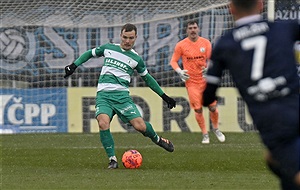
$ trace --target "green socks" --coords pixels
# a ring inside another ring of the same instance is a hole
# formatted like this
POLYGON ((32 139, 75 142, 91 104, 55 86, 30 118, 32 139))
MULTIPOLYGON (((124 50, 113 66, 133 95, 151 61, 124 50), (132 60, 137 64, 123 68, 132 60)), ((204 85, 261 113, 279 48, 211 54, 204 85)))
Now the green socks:
POLYGON ((112 157, 115 156, 114 143, 113 137, 111 133, 110 134, 110 129, 106 129, 108 130, 100 130, 100 140, 103 146, 108 157, 112 157))
MULTIPOLYGON (((109 158, 115 158, 115 155, 114 142, 112 134, 110 133, 110 129, 106 129, 108 130, 100 130, 100 140, 104 148, 106 153, 109 158)), ((150 138, 153 142, 157 144, 159 140, 159 136, 156 133, 152 127, 152 126, 149 122, 145 122, 146 124, 146 131, 142 134, 145 136, 150 138)))
POLYGON ((154 130, 152 126, 149 122, 145 122, 146 126, 146 131, 142 134, 147 137, 148 137, 155 143, 157 143, 159 141, 159 137, 154 130))

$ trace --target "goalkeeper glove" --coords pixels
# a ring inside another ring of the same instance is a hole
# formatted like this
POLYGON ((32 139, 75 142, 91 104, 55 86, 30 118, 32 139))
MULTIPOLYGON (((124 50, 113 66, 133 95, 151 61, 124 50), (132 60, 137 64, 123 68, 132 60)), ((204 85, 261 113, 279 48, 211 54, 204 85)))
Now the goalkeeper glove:
POLYGON ((64 78, 66 78, 71 75, 73 74, 77 67, 74 63, 71 64, 66 66, 65 69, 65 74, 64 78))
POLYGON ((207 70, 207 68, 205 67, 201 67, 202 71, 202 77, 205 78, 206 78, 207 70))
POLYGON ((176 71, 179 75, 182 81, 184 82, 189 79, 190 76, 187 74, 188 70, 182 70, 179 68, 177 69, 176 70, 176 71))
POLYGON ((162 98, 167 104, 169 109, 170 108, 171 109, 176 107, 176 101, 172 98, 171 98, 164 93, 161 97, 162 97, 162 98))

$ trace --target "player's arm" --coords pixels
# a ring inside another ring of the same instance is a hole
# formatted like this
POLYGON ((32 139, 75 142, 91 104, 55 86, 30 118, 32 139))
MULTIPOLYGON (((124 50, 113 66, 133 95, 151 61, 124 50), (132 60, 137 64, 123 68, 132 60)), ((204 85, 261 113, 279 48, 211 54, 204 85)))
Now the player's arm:
POLYGON ((161 96, 165 93, 163 91, 155 79, 148 73, 146 75, 142 76, 141 76, 143 80, 144 80, 147 85, 148 86, 157 94, 160 96, 161 96))
POLYGON ((207 84, 205 89, 203 93, 203 100, 202 104, 207 107, 208 106, 212 103, 217 99, 216 94, 217 89, 221 80, 221 77, 215 76, 210 74, 211 68, 209 68, 208 71, 206 78, 207 84))
POLYGON ((136 68, 136 69, 140 75, 147 85, 148 86, 157 94, 168 104, 168 108, 172 109, 172 108, 176 107, 176 101, 172 98, 171 98, 163 92, 163 91, 160 86, 157 82, 148 72, 148 71, 145 66, 144 62, 141 60, 140 60, 136 68))
POLYGON ((206 81, 207 83, 206 88, 203 93, 203 103, 202 101, 203 106, 208 106, 212 103, 217 99, 216 94, 216 92, 220 82, 221 82, 221 78, 224 68, 224 63, 223 65, 220 57, 219 56, 221 55, 220 51, 219 53, 217 48, 213 51, 211 60, 212 59, 211 63, 208 68, 207 72, 206 81))
POLYGON ((207 45, 207 49, 206 54, 207 52, 206 57, 208 61, 211 57, 212 51, 212 45, 210 41, 208 41, 207 45))
POLYGON ((76 59, 72 64, 66 66, 65 69, 65 74, 64 78, 66 78, 74 73, 77 67, 89 60, 90 58, 95 57, 103 56, 103 49, 100 45, 100 47, 95 48, 87 51, 82 54, 81 55, 81 56, 76 59))
POLYGON ((218 87, 218 85, 214 85, 214 84, 207 83, 207 85, 205 91, 203 93, 203 101, 202 105, 207 107, 208 106, 212 103, 217 99, 216 95, 216 91, 218 87))
POLYGON ((206 78, 207 70, 208 66, 212 51, 212 45, 210 41, 208 39, 206 45, 207 46, 206 49, 206 66, 201 68, 202 70, 202 77, 206 78))
POLYGON ((142 77, 142 78, 151 89, 156 93, 168 104, 168 108, 172 109, 172 108, 176 107, 176 101, 172 98, 171 98, 163 92, 163 91, 155 79, 148 73, 145 75, 140 77, 142 77))
POLYGON ((177 44, 174 49, 174 52, 171 59, 170 64, 174 70, 178 73, 182 81, 184 81, 184 82, 189 79, 189 75, 187 74, 187 70, 183 70, 179 67, 178 62, 180 58, 182 55, 182 54, 181 50, 180 45, 177 44))

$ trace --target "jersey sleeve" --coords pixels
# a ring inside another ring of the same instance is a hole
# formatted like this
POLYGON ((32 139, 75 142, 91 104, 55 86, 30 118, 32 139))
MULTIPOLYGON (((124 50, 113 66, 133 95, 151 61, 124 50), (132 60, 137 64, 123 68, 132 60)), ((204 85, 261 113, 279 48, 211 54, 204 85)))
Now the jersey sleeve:
POLYGON ((142 59, 140 59, 135 69, 136 69, 139 74, 145 82, 154 92, 160 96, 161 96, 165 93, 163 91, 155 79, 149 74, 144 62, 142 59))
POLYGON ((207 43, 207 54, 206 55, 208 61, 211 57, 212 51, 212 45, 209 40, 207 43))
POLYGON ((92 53, 93 57, 100 57, 104 56, 104 51, 106 48, 106 44, 101 46, 100 46, 96 48, 94 48, 92 49, 92 53))
POLYGON ((160 96, 161 96, 165 93, 163 91, 155 79, 148 73, 144 76, 142 76, 142 78, 146 83, 154 92, 160 96))
POLYGON ((145 76, 148 72, 148 71, 144 62, 144 61, 140 58, 136 67, 135 68, 137 72, 138 72, 140 76, 145 76))
POLYGON ((89 50, 85 52, 78 57, 74 62, 75 65, 78 66, 84 63, 89 60, 89 59, 93 57, 92 52, 92 50, 89 50))
POLYGON ((92 50, 88 50, 79 56, 74 62, 75 65, 78 66, 84 63, 90 59, 90 58, 95 57, 99 57, 104 56, 104 53, 105 45, 101 46, 100 46, 96 48, 90 49, 92 50))
POLYGON ((177 69, 180 68, 178 64, 178 62, 182 54, 180 45, 177 43, 174 49, 174 52, 171 59, 170 64, 175 71, 177 69))
POLYGON ((225 68, 225 63, 222 62, 222 57, 224 53, 224 51, 220 50, 223 48, 220 46, 218 41, 215 47, 212 51, 212 56, 211 54, 210 62, 208 67, 206 79, 207 83, 218 85, 221 79, 223 71, 225 68))

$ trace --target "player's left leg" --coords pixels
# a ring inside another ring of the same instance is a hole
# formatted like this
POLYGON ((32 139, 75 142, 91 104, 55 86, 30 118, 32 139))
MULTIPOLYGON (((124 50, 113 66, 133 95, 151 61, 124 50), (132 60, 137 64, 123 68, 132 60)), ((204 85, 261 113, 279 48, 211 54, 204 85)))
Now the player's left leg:
POLYGON ((144 136, 148 137, 156 144, 160 146, 166 150, 170 152, 172 152, 174 151, 174 147, 171 141, 168 141, 170 140, 158 136, 156 132, 154 130, 152 126, 149 122, 144 122, 144 120, 140 117, 138 117, 131 120, 130 119, 130 124, 138 131, 142 133, 144 136))
POLYGON ((133 119, 132 119, 129 121, 130 123, 135 129, 136 130, 140 132, 145 136, 149 138, 155 143, 157 143, 159 141, 159 137, 155 131, 154 130, 152 126, 149 122, 144 122, 144 121, 141 117, 137 117, 133 119))
POLYGON ((219 115, 218 109, 217 106, 217 101, 214 101, 213 103, 208 106, 210 118, 213 125, 214 130, 215 129, 218 129, 219 115))
POLYGON ((149 137, 155 143, 159 141, 159 137, 153 129, 149 122, 146 126, 146 124, 141 116, 141 115, 139 111, 134 103, 130 97, 127 97, 126 102, 127 103, 123 103, 121 106, 115 105, 116 110, 115 108, 116 113, 121 120, 125 123, 127 123, 131 125, 136 130, 140 132, 145 136, 149 137), (123 109, 126 108, 125 110, 123 109))
POLYGON ((212 123, 213 127, 213 131, 217 138, 220 142, 224 142, 225 140, 225 135, 220 131, 218 127, 219 119, 219 113, 217 107, 217 101, 215 101, 211 104, 210 104, 208 108, 209 108, 210 119, 212 123))
POLYGON ((145 122, 141 116, 141 114, 132 100, 131 97, 128 96, 125 103, 122 104, 122 106, 115 106, 115 110, 120 119, 125 123, 130 123, 134 128, 136 130, 140 132, 145 136, 150 138, 153 142, 162 147, 166 150, 170 152, 174 152, 174 147, 172 143, 168 140, 158 136, 156 132, 154 130, 152 126, 149 122, 145 122), (126 108, 124 111, 124 107, 126 108))

